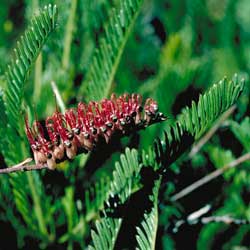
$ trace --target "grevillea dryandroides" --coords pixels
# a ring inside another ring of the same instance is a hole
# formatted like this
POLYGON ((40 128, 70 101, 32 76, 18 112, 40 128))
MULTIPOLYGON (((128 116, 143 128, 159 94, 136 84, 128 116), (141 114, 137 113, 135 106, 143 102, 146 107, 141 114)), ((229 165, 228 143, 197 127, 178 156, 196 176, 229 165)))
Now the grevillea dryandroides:
POLYGON ((38 121, 34 121, 33 126, 29 126, 28 117, 25 118, 26 133, 33 152, 36 164, 47 164, 49 169, 55 169, 57 163, 64 161, 66 159, 72 159, 79 153, 91 151, 102 137, 108 143, 114 133, 121 135, 127 135, 134 131, 143 129, 152 124, 166 119, 164 115, 158 111, 158 106, 156 101, 151 98, 147 98, 143 106, 141 94, 124 94, 118 97, 113 93, 110 99, 104 99, 99 102, 92 101, 87 104, 80 102, 76 108, 70 108, 63 114, 56 110, 54 114, 45 120, 46 131, 38 121))

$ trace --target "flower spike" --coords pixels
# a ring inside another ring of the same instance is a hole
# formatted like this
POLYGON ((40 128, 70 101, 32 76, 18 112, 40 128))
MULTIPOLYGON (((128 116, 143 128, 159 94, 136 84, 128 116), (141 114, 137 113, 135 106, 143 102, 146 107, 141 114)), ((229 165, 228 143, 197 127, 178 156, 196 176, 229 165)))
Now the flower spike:
POLYGON ((48 168, 55 169, 57 164, 67 159, 73 159, 79 153, 91 151, 102 137, 108 144, 114 134, 118 134, 122 136, 127 135, 133 132, 147 127, 152 124, 166 120, 166 117, 158 111, 158 105, 156 101, 151 98, 147 98, 143 107, 142 96, 138 94, 134 94, 130 95, 126 93, 118 97, 113 93, 110 99, 104 99, 99 102, 92 101, 87 104, 80 102, 77 107, 66 110, 65 114, 60 113, 57 108, 53 115, 49 117, 45 120, 46 134, 41 124, 36 120, 31 128, 29 125, 28 118, 25 117, 26 134, 32 150, 36 164, 47 164, 48 168), (44 138, 47 133, 48 138, 44 138))

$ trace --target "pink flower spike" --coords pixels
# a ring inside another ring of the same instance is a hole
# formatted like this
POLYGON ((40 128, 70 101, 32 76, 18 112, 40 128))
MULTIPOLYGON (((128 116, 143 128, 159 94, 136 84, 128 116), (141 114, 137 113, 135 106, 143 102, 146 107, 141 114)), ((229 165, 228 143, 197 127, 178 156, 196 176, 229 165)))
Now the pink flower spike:
POLYGON ((107 144, 111 141, 114 133, 121 136, 130 134, 138 130, 143 129, 154 123, 164 121, 166 118, 162 113, 158 112, 158 105, 156 101, 149 97, 143 106, 141 95, 133 93, 132 96, 126 93, 118 97, 113 93, 110 99, 104 99, 99 102, 92 101, 87 104, 80 102, 77 107, 66 110, 65 114, 60 113, 57 108, 53 115, 45 119, 45 128, 36 120, 31 128, 29 125, 27 117, 25 119, 25 129, 27 137, 32 149, 36 163, 46 163, 50 169, 54 169, 57 163, 67 159, 73 159, 78 153, 91 151, 101 140, 102 137, 107 144), (45 138, 45 134, 48 134, 48 139, 45 138))

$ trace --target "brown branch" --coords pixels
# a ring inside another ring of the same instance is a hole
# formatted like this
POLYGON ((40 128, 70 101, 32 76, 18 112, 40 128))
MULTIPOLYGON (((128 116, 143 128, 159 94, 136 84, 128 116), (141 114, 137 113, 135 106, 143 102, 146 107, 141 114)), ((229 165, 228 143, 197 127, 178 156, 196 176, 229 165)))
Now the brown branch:
POLYGON ((192 158, 195 154, 199 152, 199 151, 202 147, 215 133, 219 128, 224 121, 235 111, 236 107, 236 105, 231 106, 226 112, 224 112, 211 129, 195 144, 194 145, 191 150, 188 156, 190 157, 188 158, 192 158))
POLYGON ((221 168, 216 170, 208 175, 202 178, 188 186, 170 198, 171 201, 176 201, 180 199, 194 191, 205 184, 216 178, 228 170, 235 167, 244 162, 248 160, 250 160, 250 153, 248 153, 240 157, 221 168))
POLYGON ((48 168, 47 165, 40 164, 36 165, 27 165, 34 159, 30 158, 28 158, 22 162, 18 164, 7 168, 1 169, 0 170, 0 174, 11 173, 16 172, 29 171, 34 170, 38 170, 46 168, 48 168))

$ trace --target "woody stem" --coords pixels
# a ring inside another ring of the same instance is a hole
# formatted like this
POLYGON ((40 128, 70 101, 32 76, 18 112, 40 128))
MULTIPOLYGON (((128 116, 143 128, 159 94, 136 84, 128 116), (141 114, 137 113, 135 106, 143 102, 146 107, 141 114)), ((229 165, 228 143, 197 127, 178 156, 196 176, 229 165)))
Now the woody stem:
POLYGON ((7 168, 1 169, 0 170, 0 174, 9 173, 17 172, 22 171, 41 170, 40 169, 48 168, 47 165, 42 164, 32 165, 28 165, 32 160, 31 158, 27 158, 27 159, 20 163, 16 165, 7 168))

